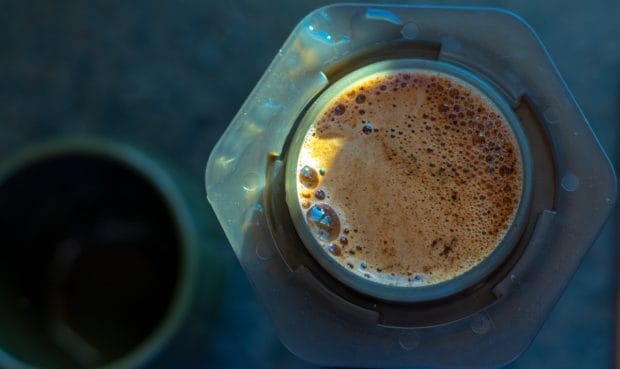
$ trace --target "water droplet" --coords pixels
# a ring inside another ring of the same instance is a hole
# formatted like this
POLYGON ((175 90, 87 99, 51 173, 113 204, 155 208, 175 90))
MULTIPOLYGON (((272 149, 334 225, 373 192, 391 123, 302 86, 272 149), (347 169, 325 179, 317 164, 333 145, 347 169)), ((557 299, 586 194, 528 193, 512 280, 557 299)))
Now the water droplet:
POLYGON ((360 265, 362 269, 366 269, 368 266, 367 262, 362 261, 360 265))
POLYGON ((345 245, 348 244, 348 238, 344 236, 341 236, 339 240, 341 244, 345 245))
POLYGON ((217 162, 221 167, 226 168, 227 168, 233 164, 236 160, 236 159, 237 158, 233 157, 222 156, 218 158, 217 162))
POLYGON ((414 330, 408 330, 410 331, 405 331, 400 335, 399 340, 399 344, 402 349, 406 351, 410 351, 415 349, 419 346, 420 342, 420 338, 418 333, 414 330))
POLYGON ((409 22, 404 25, 401 30, 401 35, 406 39, 413 39, 417 37, 419 33, 419 28, 415 23, 411 22, 409 22))
POLYGON ((260 179, 258 174, 253 172, 252 172, 245 174, 242 178, 242 183, 243 189, 249 192, 255 191, 258 186, 260 179))
POLYGON ((299 175, 299 180, 305 187, 309 188, 313 188, 317 186, 319 182, 318 175, 315 169, 305 164, 300 170, 299 175))
POLYGON ((366 123, 363 125, 362 132, 364 133, 368 135, 368 134, 372 133, 373 129, 372 125, 370 123, 366 123))
POLYGON ((325 175, 326 172, 324 168, 319 168, 319 174, 321 175, 325 175))
POLYGON ((310 207, 311 203, 311 202, 307 200, 303 200, 301 204, 302 208, 306 209, 310 207))
POLYGON ((319 189, 315 191, 315 197, 320 200, 323 200, 325 197, 326 196, 324 191, 320 189, 319 189))
POLYGON ((491 330, 492 326, 492 321, 490 317, 485 311, 481 313, 477 314, 472 318, 470 322, 470 326, 472 330, 475 334, 482 335, 486 334, 491 330))
POLYGON ((564 190, 568 192, 573 192, 577 190, 580 184, 579 177, 572 173, 568 172, 562 177, 561 181, 561 185, 564 190))
POLYGON ((340 234, 340 221, 335 211, 329 205, 323 204, 317 204, 310 208, 307 213, 307 220, 310 227, 318 236, 320 240, 327 241, 332 241, 340 234))
POLYGON ((350 230, 348 227, 344 227, 343 232, 345 234, 349 234, 350 230))
POLYGON ((510 276, 510 280, 512 284, 512 288, 516 289, 520 289, 521 285, 520 281, 517 275, 515 274, 511 274, 510 276))
POLYGON ((559 114, 556 108, 554 107, 548 107, 544 110, 543 115, 546 121, 551 124, 555 124, 558 123, 559 119, 559 114))
POLYGON ((259 260, 263 260, 264 261, 268 260, 272 257, 272 253, 270 251, 264 243, 260 243, 256 245, 255 252, 259 260))

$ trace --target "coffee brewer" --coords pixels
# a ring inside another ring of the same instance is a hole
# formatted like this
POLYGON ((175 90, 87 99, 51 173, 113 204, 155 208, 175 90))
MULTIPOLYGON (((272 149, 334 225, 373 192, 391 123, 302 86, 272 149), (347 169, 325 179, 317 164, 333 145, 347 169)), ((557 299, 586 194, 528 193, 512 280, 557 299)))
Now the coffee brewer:
POLYGON ((534 31, 519 17, 501 9, 339 4, 318 9, 303 19, 293 31, 214 149, 206 170, 207 196, 242 266, 268 312, 283 343, 299 357, 322 365, 369 367, 485 368, 506 365, 523 352, 537 333, 587 251, 616 201, 616 187, 614 171, 573 97, 534 31), (299 234, 286 201, 287 167, 294 144, 293 134, 313 105, 332 85, 375 63, 414 63, 424 68, 441 68, 449 74, 463 76, 504 108, 523 137, 518 141, 524 155, 523 215, 515 218, 504 251, 488 268, 463 284, 443 289, 440 283, 431 288, 442 293, 417 294, 416 285, 386 294, 372 284, 344 283, 299 234))

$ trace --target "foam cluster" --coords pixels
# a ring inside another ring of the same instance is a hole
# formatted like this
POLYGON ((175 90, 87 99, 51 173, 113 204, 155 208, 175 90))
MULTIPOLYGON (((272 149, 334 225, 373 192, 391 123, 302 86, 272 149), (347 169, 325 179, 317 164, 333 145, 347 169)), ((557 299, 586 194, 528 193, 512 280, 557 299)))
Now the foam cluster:
POLYGON ((411 70, 370 76, 343 90, 330 101, 306 134, 297 163, 299 203, 305 213, 308 224, 329 255, 356 274, 390 285, 415 286, 439 283, 466 272, 486 258, 502 240, 514 217, 521 198, 523 172, 519 147, 509 124, 496 106, 477 89, 458 79, 438 72, 411 70))

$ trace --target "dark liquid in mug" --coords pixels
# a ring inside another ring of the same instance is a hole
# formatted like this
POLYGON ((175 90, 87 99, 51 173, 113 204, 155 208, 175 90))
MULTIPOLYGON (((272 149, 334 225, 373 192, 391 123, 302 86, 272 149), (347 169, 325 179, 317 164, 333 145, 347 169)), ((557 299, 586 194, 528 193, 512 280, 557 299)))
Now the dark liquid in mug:
POLYGON ((75 368, 96 366, 121 357, 145 340, 158 326, 169 308, 178 280, 181 252, 179 235, 172 215, 157 189, 139 174, 119 163, 95 156, 69 155, 45 160, 21 169, 0 183, 0 302, 0 347, 24 362, 47 367, 75 368))

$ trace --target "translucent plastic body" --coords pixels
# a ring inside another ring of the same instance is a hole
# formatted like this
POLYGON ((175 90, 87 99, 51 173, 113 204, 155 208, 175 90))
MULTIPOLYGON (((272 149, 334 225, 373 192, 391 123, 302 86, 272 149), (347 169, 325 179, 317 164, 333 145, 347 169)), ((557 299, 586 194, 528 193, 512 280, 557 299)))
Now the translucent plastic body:
POLYGON ((284 344, 300 357, 320 364, 363 367, 483 368, 500 366, 514 360, 531 342, 598 233, 616 199, 615 176, 609 162, 579 108, 536 35, 524 21, 509 12, 493 9, 342 4, 321 8, 311 13, 296 27, 213 151, 206 172, 207 195, 231 244, 262 302, 266 307, 284 344), (345 73, 376 61, 404 58, 438 60, 467 70, 495 88, 516 115, 531 147, 533 180, 531 206, 521 234, 504 263, 469 289, 451 297, 423 303, 395 304, 355 293, 326 274, 307 252, 287 217, 282 180, 291 133, 314 98, 345 73))

